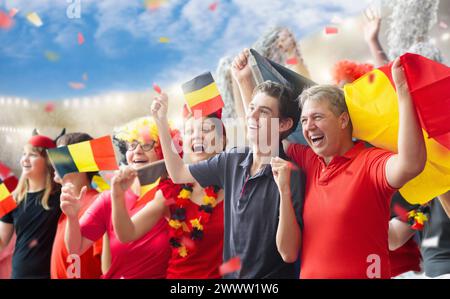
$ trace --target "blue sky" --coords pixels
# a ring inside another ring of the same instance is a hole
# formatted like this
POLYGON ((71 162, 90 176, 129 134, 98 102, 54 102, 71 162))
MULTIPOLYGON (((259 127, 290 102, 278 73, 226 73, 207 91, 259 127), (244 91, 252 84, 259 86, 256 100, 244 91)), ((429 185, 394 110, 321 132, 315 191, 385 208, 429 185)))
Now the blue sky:
POLYGON ((188 0, 169 0, 158 9, 153 11, 146 9, 143 0, 128 1, 110 0, 49 0, 37 1, 15 0, 0 0, 0 10, 7 12, 13 7, 20 10, 14 18, 14 26, 8 30, 0 29, 0 96, 24 97, 33 100, 43 101, 95 95, 116 91, 142 91, 150 88, 153 81, 161 85, 187 81, 197 74, 207 70, 214 71, 220 58, 225 55, 235 55, 239 50, 252 44, 264 30, 273 25, 284 25, 293 30, 297 38, 322 30, 334 16, 346 17, 358 13, 366 6, 368 1, 308 0, 289 1, 259 0, 188 0), (79 1, 81 7, 81 19, 67 18, 66 11, 71 2, 79 1), (26 20, 26 14, 34 11, 39 14, 44 24, 40 27, 35 27, 26 20), (56 52, 60 58, 54 63, 44 57, 45 51, 56 52), (84 82, 86 87, 80 90, 71 89, 67 82, 84 82), (78 31, 86 38, 84 44, 78 46, 77 39, 78 31), (215 12, 207 9, 212 2, 218 2, 215 12), (170 43, 159 43, 160 36, 170 38, 170 43), (81 80, 84 73, 88 75, 88 81, 81 80))

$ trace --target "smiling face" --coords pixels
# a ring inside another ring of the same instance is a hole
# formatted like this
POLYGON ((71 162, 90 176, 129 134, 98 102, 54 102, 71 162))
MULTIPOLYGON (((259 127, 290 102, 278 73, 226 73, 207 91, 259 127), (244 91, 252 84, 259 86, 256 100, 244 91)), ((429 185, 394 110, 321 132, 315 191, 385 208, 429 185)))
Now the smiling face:
POLYGON ((131 142, 127 142, 126 160, 129 165, 136 169, 143 166, 159 160, 159 158, 155 151, 155 142, 151 141, 145 144, 142 144, 137 141, 133 141, 131 142))
POLYGON ((185 152, 189 154, 189 157, 192 162, 198 162, 209 158, 220 152, 224 149, 224 139, 221 120, 205 117, 195 119, 191 117, 185 121, 185 135, 184 133, 185 152))
POLYGON ((327 100, 318 100, 306 100, 303 105, 301 117, 300 121, 302 126, 303 134, 309 145, 316 154, 322 157, 327 158, 335 156, 340 154, 343 145, 351 135, 348 130, 349 120, 348 113, 344 112, 338 116, 335 113, 327 100))
POLYGON ((23 152, 22 156, 20 160, 20 164, 22 168, 23 175, 28 179, 35 179, 40 178, 45 176, 47 172, 47 162, 45 157, 34 147, 30 145, 26 145, 23 152))

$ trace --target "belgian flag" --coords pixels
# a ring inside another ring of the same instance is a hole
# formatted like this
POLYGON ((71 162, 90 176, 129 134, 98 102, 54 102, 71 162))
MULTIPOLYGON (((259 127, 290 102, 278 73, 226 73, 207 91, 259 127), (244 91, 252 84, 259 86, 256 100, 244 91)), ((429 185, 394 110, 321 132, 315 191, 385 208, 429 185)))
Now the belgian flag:
MULTIPOLYGON (((411 204, 423 204, 437 196, 447 192, 450 188, 450 147, 446 142, 450 133, 450 97, 449 93, 450 79, 450 69, 446 66, 416 54, 406 53, 400 57, 410 93, 422 127, 427 154, 427 161, 423 172, 403 186, 400 190, 401 195, 411 204)), ((392 151, 397 153, 397 146, 399 119, 397 94, 391 74, 391 65, 386 65, 372 71, 350 84, 344 86, 345 97, 353 127, 353 137, 369 142, 375 146, 392 151)))
POLYGON ((5 184, 3 180, 0 179, 0 217, 2 217, 17 207, 16 202, 5 184))
POLYGON ((191 111, 196 115, 194 111, 201 111, 201 116, 206 116, 211 114, 221 109, 224 105, 223 101, 216 84, 210 72, 206 72, 183 84, 182 89, 187 103, 191 111))
POLYGON ((110 136, 104 136, 104 137, 56 148, 46 150, 55 169, 60 177, 63 178, 65 174, 76 172, 91 172, 105 170, 117 170, 118 168, 112 141, 110 136))
POLYGON ((160 160, 147 165, 142 167, 137 170, 138 175, 138 179, 141 185, 140 192, 140 197, 137 202, 135 206, 136 207, 146 204, 149 201, 154 198, 158 186, 161 178, 167 177, 167 172, 164 160, 160 160))

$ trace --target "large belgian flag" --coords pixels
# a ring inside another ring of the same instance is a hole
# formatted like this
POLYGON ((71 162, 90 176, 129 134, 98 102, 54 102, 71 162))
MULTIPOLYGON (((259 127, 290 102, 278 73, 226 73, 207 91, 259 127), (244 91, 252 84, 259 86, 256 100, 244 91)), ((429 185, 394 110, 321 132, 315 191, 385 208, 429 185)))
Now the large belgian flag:
MULTIPOLYGON (((449 117, 450 111, 449 76, 450 72, 448 67, 418 55, 408 53, 401 56, 401 60, 411 95, 422 126, 427 153, 427 161, 424 171, 401 188, 400 192, 407 201, 413 204, 422 204, 444 193, 450 189, 450 150, 436 137, 444 137, 450 133, 449 117)), ((353 126, 353 137, 364 140, 378 147, 392 151, 397 153, 397 142, 399 121, 398 108, 398 101, 394 83, 391 76, 391 66, 387 65, 372 71, 350 84, 345 85, 344 90, 346 100, 353 126)))
POLYGON ((76 172, 90 172, 104 170, 116 170, 118 167, 111 138, 110 136, 105 136, 100 138, 96 139, 47 150, 50 159, 55 169, 60 177, 63 178, 65 174, 76 172))
POLYGON ((211 114, 222 108, 224 105, 223 101, 216 84, 210 72, 206 72, 183 84, 182 89, 187 103, 191 111, 196 115, 198 115, 193 111, 200 111, 202 116, 206 116, 211 114))

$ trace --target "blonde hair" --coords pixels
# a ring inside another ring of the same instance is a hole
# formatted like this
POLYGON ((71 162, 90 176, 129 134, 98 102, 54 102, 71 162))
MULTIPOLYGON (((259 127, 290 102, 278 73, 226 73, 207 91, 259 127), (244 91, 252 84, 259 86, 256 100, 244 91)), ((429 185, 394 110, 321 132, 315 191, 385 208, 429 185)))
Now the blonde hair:
MULTIPOLYGON (((29 147, 31 151, 36 152, 42 157, 45 158, 47 167, 44 193, 41 199, 41 204, 45 210, 49 210, 50 208, 48 203, 50 195, 56 191, 57 187, 53 180, 54 170, 50 162, 46 152, 44 148, 39 147, 35 147, 31 145, 27 144, 26 147, 29 147)), ((26 195, 28 191, 28 179, 22 173, 17 186, 13 192, 13 196, 16 202, 18 206, 22 201, 26 200, 26 195)))

